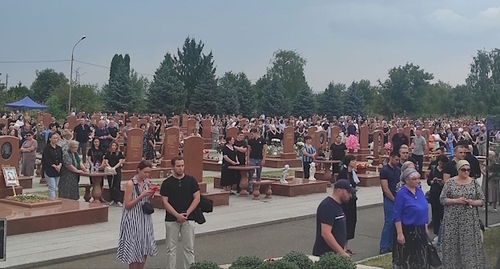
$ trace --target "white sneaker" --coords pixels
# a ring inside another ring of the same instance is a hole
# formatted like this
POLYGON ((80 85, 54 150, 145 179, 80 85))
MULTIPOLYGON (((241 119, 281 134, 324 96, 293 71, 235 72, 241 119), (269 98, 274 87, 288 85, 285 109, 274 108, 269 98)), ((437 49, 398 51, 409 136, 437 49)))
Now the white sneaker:
POLYGON ((116 206, 122 207, 124 205, 120 202, 115 203, 118 205, 116 206))
POLYGON ((110 206, 112 206, 114 203, 114 201, 111 201, 109 205, 110 206))

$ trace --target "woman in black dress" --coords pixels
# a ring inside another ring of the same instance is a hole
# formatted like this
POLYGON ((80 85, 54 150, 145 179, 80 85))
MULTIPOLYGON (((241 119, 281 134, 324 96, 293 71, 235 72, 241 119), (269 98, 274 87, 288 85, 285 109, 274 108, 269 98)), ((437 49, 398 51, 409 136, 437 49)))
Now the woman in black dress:
MULTIPOLYGON (((353 195, 349 202, 342 205, 342 209, 345 215, 346 219, 346 232, 347 238, 345 246, 345 251, 352 255, 356 254, 348 248, 348 240, 355 238, 355 231, 357 219, 357 196, 353 195)), ((342 179, 346 179, 350 181, 352 187, 356 188, 356 186, 359 181, 353 169, 356 167, 356 157, 353 155, 345 155, 343 162, 343 166, 338 175, 337 180, 342 179)))
POLYGON ((427 179, 427 184, 431 187, 429 193, 429 201, 427 201, 431 204, 432 212, 432 226, 434 234, 438 235, 441 222, 443 218, 444 211, 444 207, 439 200, 444 183, 443 178, 443 170, 444 166, 448 161, 447 155, 440 155, 436 158, 438 165, 432 168, 427 179))
MULTIPOLYGON (((331 160, 337 160, 342 161, 346 155, 348 151, 344 143, 342 143, 342 138, 340 134, 336 136, 336 138, 335 142, 331 144, 330 149, 330 156, 329 156, 331 160)), ((333 165, 333 170, 334 174, 338 174, 340 170, 340 165, 336 164, 333 165)))
POLYGON ((237 183, 236 172, 239 172, 228 168, 230 166, 239 165, 237 157, 236 152, 233 146, 234 142, 234 137, 226 137, 226 145, 222 148, 223 160, 221 168, 221 185, 226 191, 230 191, 231 196, 236 194, 231 191, 232 185, 237 183))

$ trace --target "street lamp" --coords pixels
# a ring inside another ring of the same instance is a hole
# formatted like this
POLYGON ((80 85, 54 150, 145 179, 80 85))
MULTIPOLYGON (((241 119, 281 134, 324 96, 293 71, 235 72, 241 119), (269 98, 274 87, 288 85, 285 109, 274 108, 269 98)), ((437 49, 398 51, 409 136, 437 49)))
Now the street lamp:
POLYGON ((71 59, 70 76, 69 93, 68 110, 68 116, 71 112, 71 100, 72 84, 73 80, 72 82, 73 63, 74 59, 73 56, 75 48, 80 42, 86 38, 86 35, 83 35, 80 39, 73 47, 71 55, 71 59))

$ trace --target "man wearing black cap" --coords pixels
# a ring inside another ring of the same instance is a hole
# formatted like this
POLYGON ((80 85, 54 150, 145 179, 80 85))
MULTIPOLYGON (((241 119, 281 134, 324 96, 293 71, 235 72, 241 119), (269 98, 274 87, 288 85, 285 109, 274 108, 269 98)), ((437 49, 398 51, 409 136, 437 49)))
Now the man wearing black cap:
POLYGON ((341 206, 342 203, 347 203, 356 191, 356 189, 352 187, 349 181, 345 179, 339 179, 334 185, 334 189, 332 195, 324 199, 318 206, 316 220, 316 238, 313 249, 313 255, 320 256, 328 252, 334 252, 340 255, 348 257, 350 256, 344 249, 346 242, 346 219, 341 206))

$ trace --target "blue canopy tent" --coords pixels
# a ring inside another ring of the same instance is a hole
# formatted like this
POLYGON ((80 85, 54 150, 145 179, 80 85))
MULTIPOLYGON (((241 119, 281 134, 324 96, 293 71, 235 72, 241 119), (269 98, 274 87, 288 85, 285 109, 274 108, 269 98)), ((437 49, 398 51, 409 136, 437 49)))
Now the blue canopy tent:
POLYGON ((10 103, 6 103, 5 102, 4 107, 6 107, 21 109, 35 109, 44 110, 49 108, 49 106, 42 105, 35 102, 30 98, 27 95, 26 97, 16 102, 10 103))

